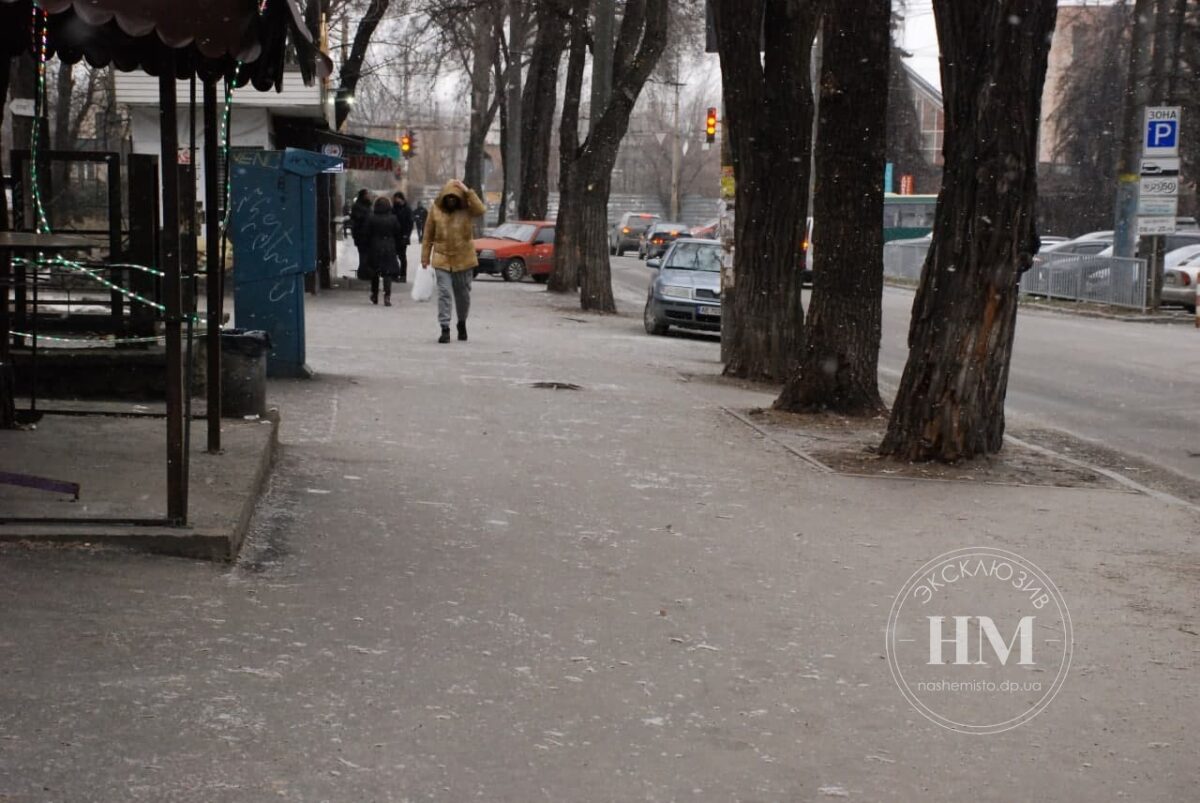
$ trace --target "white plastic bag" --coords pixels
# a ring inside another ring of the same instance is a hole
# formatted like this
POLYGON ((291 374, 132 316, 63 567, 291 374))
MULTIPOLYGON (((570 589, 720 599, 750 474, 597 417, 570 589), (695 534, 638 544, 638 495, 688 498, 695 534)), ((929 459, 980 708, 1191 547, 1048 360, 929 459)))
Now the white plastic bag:
POLYGON ((435 284, 434 269, 427 267, 420 267, 417 272, 412 286, 411 295, 412 299, 417 302, 426 302, 432 299, 434 294, 435 284))

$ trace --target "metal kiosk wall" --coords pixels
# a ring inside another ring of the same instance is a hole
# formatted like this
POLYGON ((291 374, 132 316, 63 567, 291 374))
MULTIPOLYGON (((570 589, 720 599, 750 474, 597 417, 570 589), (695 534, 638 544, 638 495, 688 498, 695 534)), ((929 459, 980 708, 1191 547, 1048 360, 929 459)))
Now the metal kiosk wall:
POLYGON ((304 312, 304 275, 317 269, 317 241, 316 176, 341 164, 340 159, 313 152, 290 148, 283 151, 244 151, 230 154, 232 193, 229 233, 233 245, 235 321, 239 329, 267 331, 271 344, 267 365, 269 377, 307 377, 312 375, 306 364, 304 312))

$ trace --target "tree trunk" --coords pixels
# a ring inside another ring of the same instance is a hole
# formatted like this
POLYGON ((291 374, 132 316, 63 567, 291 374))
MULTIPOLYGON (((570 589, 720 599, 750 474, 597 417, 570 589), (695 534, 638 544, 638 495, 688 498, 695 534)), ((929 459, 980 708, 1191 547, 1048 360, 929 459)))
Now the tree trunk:
POLYGON ((884 409, 876 381, 881 332, 883 190, 881 180, 885 166, 891 11, 889 0, 865 0, 857 4, 834 4, 824 17, 818 136, 815 147, 814 244, 813 285, 799 370, 786 384, 775 407, 796 411, 829 410, 848 415, 872 415, 884 409))
MULTIPOLYGON (((613 86, 609 99, 600 115, 593 109, 590 135, 581 147, 573 147, 577 139, 578 123, 576 110, 572 135, 562 146, 565 167, 569 168, 571 196, 561 202, 580 206, 579 210, 564 217, 579 261, 575 266, 555 257, 555 272, 551 278, 554 288, 561 291, 569 289, 573 271, 579 276, 581 308, 588 311, 610 313, 616 310, 611 284, 611 268, 606 234, 608 201, 612 170, 634 106, 665 47, 670 7, 669 0, 627 0, 613 55, 613 86)), ((579 1, 572 19, 572 71, 579 56, 578 37, 586 37, 586 0, 579 1)), ((559 228, 556 236, 562 236, 563 230, 559 228)))
MULTIPOLYGON (((496 19, 494 11, 489 6, 482 6, 473 12, 472 32, 470 120, 463 182, 469 187, 475 190, 483 197, 485 176, 484 162, 487 133, 491 126, 498 103, 492 106, 492 74, 497 51, 495 32, 496 19)), ((497 86, 497 93, 503 93, 503 87, 497 86)))
POLYGON ((537 31, 521 101, 523 111, 520 162, 520 188, 517 194, 518 204, 518 218, 526 220, 543 220, 548 215, 549 171, 553 125, 557 100, 557 85, 559 66, 566 43, 566 10, 557 2, 544 0, 537 7, 537 31))
POLYGON ((593 0, 593 58, 589 115, 589 131, 598 118, 601 111, 607 104, 611 94, 613 78, 613 53, 616 22, 616 0, 593 0))
POLYGON ((560 128, 560 172, 559 183, 560 199, 557 217, 553 269, 547 284, 549 291, 562 293, 575 292, 579 286, 578 269, 581 259, 579 247, 582 212, 575 200, 582 192, 575 170, 575 161, 579 146, 579 113, 582 97, 582 85, 587 53, 587 31, 586 26, 587 0, 572 0, 569 28, 570 40, 568 67, 560 128))
POLYGON ((722 351, 727 360, 725 374, 759 380, 782 380, 794 373, 803 337, 803 309, 801 303, 801 249, 807 218, 812 111, 810 72, 811 49, 816 26, 816 4, 810 0, 769 0, 763 5, 726 0, 712 0, 724 90, 725 114, 724 129, 729 141, 736 182, 734 264, 723 302, 722 351), (760 57, 760 41, 766 49, 760 57))
POLYGON ((519 206, 523 123, 522 90, 522 72, 523 54, 528 34, 528 14, 521 0, 509 0, 508 44, 505 64, 503 98, 500 109, 504 183, 500 215, 501 222, 507 219, 510 204, 515 211, 519 206))
MULTIPOLYGON (((72 135, 72 103, 75 86, 73 66, 60 61, 57 72, 53 122, 53 149, 58 150, 75 150, 72 135)), ((68 162, 56 161, 50 164, 50 200, 56 201, 52 206, 57 218, 54 223, 60 227, 71 215, 71 193, 67 192, 68 162)))
POLYGON ((1134 14, 1128 73, 1122 101, 1121 143, 1116 171, 1118 180, 1114 217, 1113 256, 1128 258, 1134 257, 1138 242, 1136 217, 1138 201, 1141 148, 1141 123, 1143 111, 1151 100, 1152 78, 1152 47, 1154 36, 1154 0, 1136 0, 1134 14))
POLYGON ((1056 19, 1056 0, 933 0, 942 58, 942 83, 945 100, 945 178, 936 213, 933 239, 914 303, 907 363, 880 452, 910 461, 955 461, 998 451, 1003 444, 1005 396, 1016 320, 1019 277, 1036 252, 1037 146, 1042 92, 1050 40, 1056 19))

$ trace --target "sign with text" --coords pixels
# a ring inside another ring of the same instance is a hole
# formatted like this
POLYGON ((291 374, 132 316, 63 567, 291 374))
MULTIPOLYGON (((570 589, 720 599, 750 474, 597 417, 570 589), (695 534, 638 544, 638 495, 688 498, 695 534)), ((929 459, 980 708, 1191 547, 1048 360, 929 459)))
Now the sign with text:
POLYGON ((1176 220, 1174 215, 1157 217, 1141 216, 1137 217, 1137 232, 1138 236, 1151 235, 1173 234, 1176 230, 1176 220))
POLYGON ((1179 151, 1180 117, 1181 113, 1180 107, 1147 107, 1143 132, 1143 154, 1145 158, 1162 157, 1178 157, 1179 151))
POLYGON ((1148 217, 1152 218, 1167 217, 1174 219, 1178 211, 1178 197, 1173 195, 1169 196, 1152 196, 1140 196, 1138 204, 1138 217, 1148 217))

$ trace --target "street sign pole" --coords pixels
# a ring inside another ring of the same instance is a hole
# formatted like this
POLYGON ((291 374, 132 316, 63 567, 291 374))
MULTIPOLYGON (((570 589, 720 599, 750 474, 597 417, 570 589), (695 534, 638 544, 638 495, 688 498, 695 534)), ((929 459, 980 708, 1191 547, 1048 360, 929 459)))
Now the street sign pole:
POLYGON ((1142 158, 1137 197, 1137 235, 1150 237, 1147 266, 1146 303, 1151 310, 1159 309, 1161 298, 1164 246, 1162 235, 1175 232, 1178 203, 1179 167, 1180 107, 1147 107, 1144 118, 1142 141, 1142 158))

